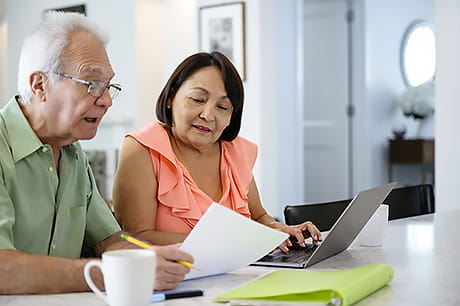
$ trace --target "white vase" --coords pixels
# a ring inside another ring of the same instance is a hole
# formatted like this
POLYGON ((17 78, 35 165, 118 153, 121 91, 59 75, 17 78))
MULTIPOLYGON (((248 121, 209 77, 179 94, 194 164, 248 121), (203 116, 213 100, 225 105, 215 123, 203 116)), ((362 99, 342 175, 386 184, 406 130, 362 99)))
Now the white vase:
POLYGON ((435 136, 435 119, 433 115, 432 115, 423 119, 419 119, 418 127, 417 132, 417 138, 424 139, 433 139, 435 136))

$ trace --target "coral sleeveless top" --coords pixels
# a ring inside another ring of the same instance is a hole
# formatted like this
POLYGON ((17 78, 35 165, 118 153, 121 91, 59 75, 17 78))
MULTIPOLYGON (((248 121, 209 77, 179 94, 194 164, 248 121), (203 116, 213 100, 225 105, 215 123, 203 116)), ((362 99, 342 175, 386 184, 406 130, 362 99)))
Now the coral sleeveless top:
MULTIPOLYGON (((132 137, 149 150, 156 179, 158 184, 157 189, 157 204, 158 202, 155 230, 166 232, 189 233, 213 201, 210 197, 197 186, 186 168, 176 157, 171 145, 167 132, 160 122, 154 122, 140 130, 126 135, 132 137)), ((221 141, 221 151, 220 172, 222 188, 222 197, 218 203, 250 218, 250 212, 248 206, 248 196, 249 186, 252 180, 252 171, 257 155, 257 145, 241 137, 237 137, 232 141, 221 141)))

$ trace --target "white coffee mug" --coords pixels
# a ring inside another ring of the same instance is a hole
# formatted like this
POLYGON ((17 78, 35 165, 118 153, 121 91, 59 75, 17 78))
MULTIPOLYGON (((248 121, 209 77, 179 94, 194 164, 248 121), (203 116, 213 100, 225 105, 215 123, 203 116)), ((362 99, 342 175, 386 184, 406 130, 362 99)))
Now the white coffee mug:
POLYGON ((361 232, 359 236, 359 242, 361 246, 365 246, 372 247, 382 246, 384 240, 386 235, 388 224, 388 214, 389 212, 388 205, 384 204, 381 204, 370 219, 361 232))
POLYGON ((88 285, 95 293, 98 296, 104 300, 111 306, 129 306, 134 305, 145 306, 150 305, 154 286, 156 261, 156 255, 153 250, 137 249, 127 249, 123 250, 115 250, 102 253, 102 260, 93 260, 88 262, 84 268, 84 276, 88 285), (90 269, 97 265, 102 271, 106 294, 102 293, 95 285, 90 274, 90 269))

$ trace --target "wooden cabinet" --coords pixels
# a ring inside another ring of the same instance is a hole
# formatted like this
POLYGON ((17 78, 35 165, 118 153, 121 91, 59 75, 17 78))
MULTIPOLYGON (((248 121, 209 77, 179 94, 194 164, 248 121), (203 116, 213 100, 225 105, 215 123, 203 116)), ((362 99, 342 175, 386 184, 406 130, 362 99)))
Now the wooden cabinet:
POLYGON ((427 183, 426 178, 428 169, 434 162, 435 151, 434 146, 434 139, 391 139, 389 142, 389 180, 393 182, 393 165, 398 163, 417 164, 421 166, 422 179, 422 183, 427 183))

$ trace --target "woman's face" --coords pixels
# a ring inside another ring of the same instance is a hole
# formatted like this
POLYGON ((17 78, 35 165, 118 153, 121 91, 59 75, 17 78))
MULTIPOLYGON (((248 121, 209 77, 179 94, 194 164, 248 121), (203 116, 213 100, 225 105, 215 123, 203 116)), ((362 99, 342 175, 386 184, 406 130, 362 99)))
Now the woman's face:
POLYGON ((172 133, 177 141, 198 150, 205 150, 213 145, 217 143, 224 129, 229 125, 233 110, 233 106, 227 94, 221 72, 216 67, 210 66, 199 69, 183 82, 170 105, 172 109, 172 133))

